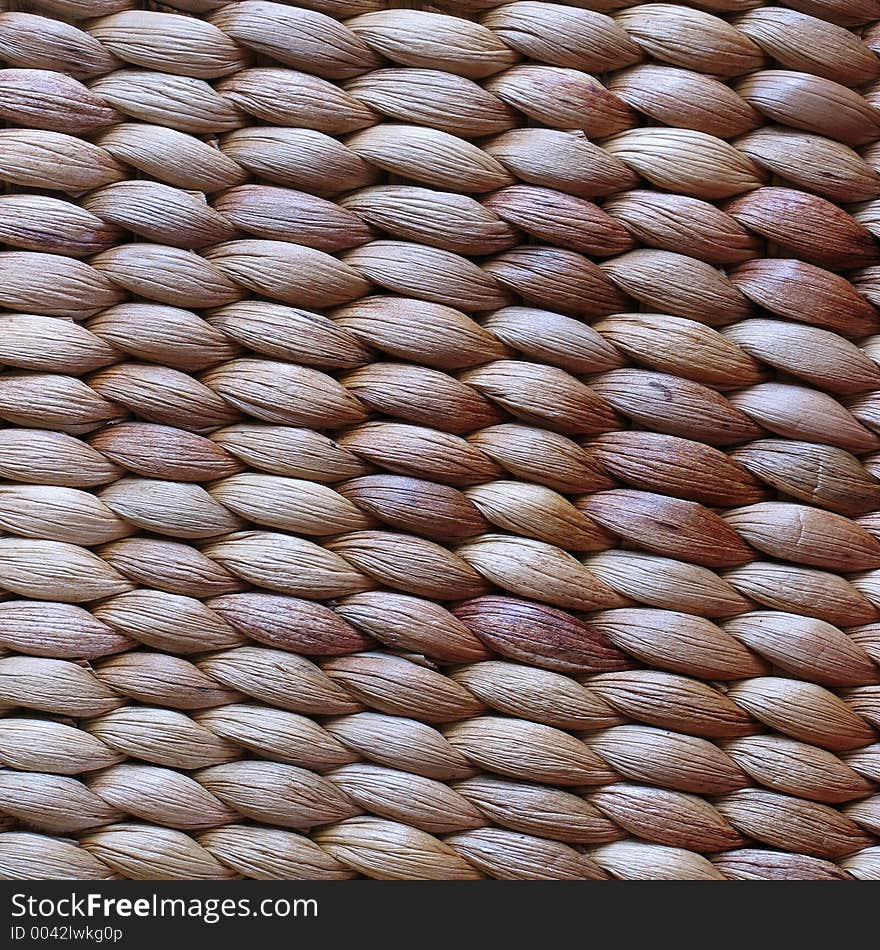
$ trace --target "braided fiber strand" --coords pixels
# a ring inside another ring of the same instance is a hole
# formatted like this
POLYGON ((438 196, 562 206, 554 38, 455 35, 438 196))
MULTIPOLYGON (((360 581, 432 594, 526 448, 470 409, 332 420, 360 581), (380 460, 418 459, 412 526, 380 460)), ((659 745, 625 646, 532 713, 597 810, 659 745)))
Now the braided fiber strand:
POLYGON ((619 0, 436 0, 436 6, 369 0, 168 0, 39 0, 0 4, 0 874, 4 879, 880 879, 880 0, 694 0, 690 5, 619 0))

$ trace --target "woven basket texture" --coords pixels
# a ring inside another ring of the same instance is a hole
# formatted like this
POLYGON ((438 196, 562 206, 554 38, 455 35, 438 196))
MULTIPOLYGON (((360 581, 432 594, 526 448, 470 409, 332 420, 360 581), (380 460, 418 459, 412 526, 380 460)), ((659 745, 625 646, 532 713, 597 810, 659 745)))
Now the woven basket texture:
POLYGON ((618 0, 438 0, 435 6, 368 0, 168 0, 37 0, 4 5, 0 21, 0 877, 8 879, 880 879, 880 0, 695 0, 689 5, 618 0))

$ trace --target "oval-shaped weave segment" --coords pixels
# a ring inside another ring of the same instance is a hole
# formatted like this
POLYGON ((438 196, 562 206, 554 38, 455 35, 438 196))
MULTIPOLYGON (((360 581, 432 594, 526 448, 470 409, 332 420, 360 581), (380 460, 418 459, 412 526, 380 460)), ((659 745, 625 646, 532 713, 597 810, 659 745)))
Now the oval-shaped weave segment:
POLYGON ((880 836, 880 5, 862 0, 627 3, 619 0, 436 0, 435 5, 379 0, 167 0, 33 0, 0 4, 0 879, 879 879, 880 836))

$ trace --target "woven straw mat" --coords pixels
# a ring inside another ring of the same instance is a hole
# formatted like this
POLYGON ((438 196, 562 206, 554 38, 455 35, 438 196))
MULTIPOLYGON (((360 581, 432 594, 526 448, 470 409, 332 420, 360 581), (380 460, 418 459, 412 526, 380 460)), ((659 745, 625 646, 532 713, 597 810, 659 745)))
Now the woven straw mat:
POLYGON ((880 879, 880 0, 693 0, 692 4, 443 0, 430 7, 370 0, 210 1, 37 0, 6 5, 0 17, 0 593, 0 877, 16 879, 880 879))

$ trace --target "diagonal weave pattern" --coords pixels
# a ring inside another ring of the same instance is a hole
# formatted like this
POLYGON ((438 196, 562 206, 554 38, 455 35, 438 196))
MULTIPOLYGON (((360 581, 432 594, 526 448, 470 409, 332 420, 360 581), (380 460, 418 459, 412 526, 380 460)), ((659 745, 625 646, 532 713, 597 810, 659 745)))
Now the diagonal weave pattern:
POLYGON ((306 4, 211 0, 35 0, 0 12, 0 478, 0 876, 5 878, 880 879, 880 146, 880 0, 789 0, 788 8, 744 0, 661 3, 450 0, 416 10, 375 0, 307 0, 306 4))

